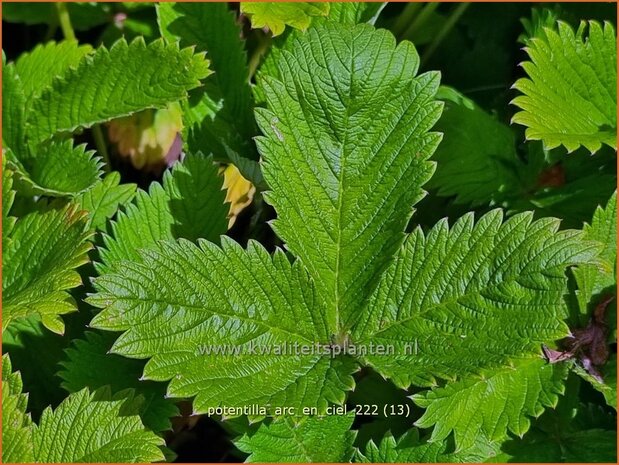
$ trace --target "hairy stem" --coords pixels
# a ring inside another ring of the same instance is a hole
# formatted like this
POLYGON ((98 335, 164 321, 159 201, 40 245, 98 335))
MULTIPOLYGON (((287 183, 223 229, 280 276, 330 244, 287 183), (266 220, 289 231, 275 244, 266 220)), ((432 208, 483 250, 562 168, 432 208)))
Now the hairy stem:
POLYGON ((77 40, 71 22, 69 13, 67 8, 67 4, 62 2, 56 2, 56 7, 58 15, 58 19, 64 36, 67 40, 77 40))
MULTIPOLYGON (((56 7, 58 15, 58 19, 65 39, 70 40, 77 40, 72 25, 69 12, 65 3, 61 2, 56 2, 56 7)), ((110 172, 110 161, 104 137, 100 125, 94 125, 92 129, 94 139, 98 154, 100 155, 104 163, 103 167, 105 172, 110 172)))

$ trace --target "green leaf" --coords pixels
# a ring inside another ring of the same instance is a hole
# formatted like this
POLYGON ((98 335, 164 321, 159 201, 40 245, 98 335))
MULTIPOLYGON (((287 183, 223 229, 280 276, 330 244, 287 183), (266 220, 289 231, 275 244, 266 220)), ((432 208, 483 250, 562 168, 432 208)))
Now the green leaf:
POLYGON ((187 155, 183 162, 175 164, 171 171, 164 173, 163 186, 157 183, 150 184, 149 194, 139 189, 134 202, 126 206, 125 212, 119 213, 115 222, 112 223, 112 234, 103 236, 105 247, 99 250, 104 263, 101 272, 108 268, 113 268, 125 260, 140 260, 140 250, 156 245, 159 241, 177 238, 184 238, 194 241, 201 238, 218 243, 220 235, 226 233, 228 208, 225 202, 225 193, 222 189, 223 177, 219 176, 217 166, 212 162, 212 158, 200 155, 187 155))
POLYGON ((610 23, 605 22, 603 26, 591 20, 588 24, 588 37, 584 37, 587 24, 583 22, 575 33, 567 23, 558 22, 558 31, 547 28, 540 30, 538 36, 530 39, 526 50, 531 61, 522 64, 529 77, 518 80, 513 86, 524 94, 515 98, 512 103, 524 110, 514 115, 512 121, 527 126, 526 139, 542 140, 547 150, 563 145, 570 152, 583 145, 592 153, 600 149, 603 143, 616 149, 616 115, 617 59, 615 31, 610 23))
POLYGON ((558 8, 553 9, 543 8, 539 9, 534 7, 531 12, 531 18, 526 18, 520 19, 525 32, 518 37, 518 42, 528 46, 530 38, 533 38, 543 36, 544 32, 544 29, 553 27, 556 23, 559 16, 558 8))
POLYGON ((5 56, 3 51, 2 90, 2 135, 3 157, 6 148, 13 151, 15 155, 26 153, 27 149, 25 142, 26 110, 26 98, 24 93, 23 86, 13 63, 6 64, 5 56))
POLYGON ((163 461, 164 457, 160 447, 164 444, 164 440, 144 428, 137 413, 141 400, 133 397, 129 390, 111 397, 109 389, 102 389, 92 393, 85 389, 77 393, 71 395, 54 410, 48 409, 44 411, 38 426, 36 426, 33 437, 36 461, 45 463, 106 462, 126 463, 163 461))
POLYGON ((615 272, 617 257, 617 195, 615 191, 605 208, 598 207, 595 212, 591 224, 585 224, 583 229, 586 239, 598 242, 604 246, 596 264, 578 266, 573 272, 578 287, 577 296, 580 312, 583 316, 581 323, 586 324, 592 309, 597 303, 601 294, 616 292, 616 276, 615 272))
POLYGON ((88 190, 75 197, 74 201, 83 209, 88 211, 90 225, 92 228, 99 229, 103 227, 108 219, 114 216, 119 206, 129 203, 135 195, 136 188, 136 184, 120 184, 120 174, 117 172, 112 172, 103 179, 95 184, 88 190))
POLYGON ((617 244, 616 240, 617 230, 617 194, 616 190, 609 200, 605 208, 599 207, 595 211, 591 225, 587 225, 583 228, 586 240, 596 241, 603 244, 603 249, 599 257, 604 261, 604 265, 601 270, 605 273, 606 283, 611 284, 615 284, 611 276, 615 271, 615 266, 617 258, 617 244))
MULTIPOLYGON (((351 2, 335 2, 330 4, 329 14, 326 16, 315 17, 311 27, 327 22, 352 26, 363 23, 373 24, 377 17, 385 6, 385 3, 351 2)), ((302 33, 296 30, 289 30, 283 35, 273 39, 263 61, 258 70, 258 74, 257 85, 253 86, 254 94, 257 101, 261 103, 265 101, 264 90, 262 84, 262 77, 267 76, 271 76, 282 81, 279 71, 278 64, 281 58, 283 49, 292 52, 295 42, 302 33)))
POLYGON ((591 222, 594 212, 599 205, 605 205, 617 187, 616 165, 617 161, 616 152, 608 147, 604 147, 596 156, 590 156, 587 150, 582 148, 572 156, 566 157, 563 150, 544 151, 541 141, 526 143, 526 156, 527 162, 522 164, 518 170, 521 184, 520 192, 516 192, 507 201, 511 212, 535 210, 536 217, 552 217, 561 218, 563 228, 581 229, 584 222, 591 222))
POLYGON ((540 358, 522 360, 511 368, 503 368, 484 372, 480 377, 469 377, 413 396, 413 401, 427 410, 415 424, 422 428, 434 427, 430 442, 443 441, 453 431, 458 449, 471 448, 480 437, 496 442, 506 439, 508 431, 521 437, 530 429, 530 417, 539 417, 547 407, 555 407, 558 401, 559 395, 563 393, 563 385, 569 371, 565 364, 551 365, 540 358))
POLYGON ((515 146, 515 136, 511 129, 471 102, 455 101, 450 97, 443 113, 435 129, 445 134, 433 157, 437 164, 436 172, 428 184, 429 188, 436 188, 439 196, 455 196, 455 202, 475 206, 484 205, 501 199, 505 192, 512 192, 519 186, 515 171, 511 166, 519 162, 515 146))
POLYGON ((87 387, 92 391, 108 385, 115 393, 130 388, 145 399, 143 405, 139 412, 145 426, 157 432, 171 429, 170 418, 179 415, 178 410, 172 401, 165 398, 165 385, 158 383, 140 380, 144 363, 140 361, 108 354, 116 337, 114 334, 104 333, 86 332, 84 339, 75 340, 73 346, 66 350, 67 361, 60 362, 63 368, 58 374, 63 380, 62 386, 69 392, 77 392, 87 387))
POLYGON ((411 416, 418 416, 415 405, 408 395, 407 391, 398 388, 392 383, 375 372, 371 371, 358 378, 354 390, 347 399, 347 404, 353 406, 371 406, 359 408, 376 414, 370 417, 366 416, 366 420, 359 425, 358 432, 355 442, 358 445, 365 445, 372 439, 378 443, 389 433, 397 437, 403 435, 411 429, 413 419, 404 415, 390 415, 391 412, 415 412, 411 416))
MULTIPOLYGON (((2 350, 10 355, 13 369, 20 372, 21 378, 28 393, 28 411, 35 420, 39 418, 43 410, 50 405, 58 405, 66 396, 66 391, 62 389, 57 375, 59 362, 64 358, 64 350, 68 345, 74 329, 72 325, 75 320, 80 320, 81 315, 73 313, 68 321, 64 336, 54 333, 45 328, 38 315, 34 314, 27 318, 21 318, 12 322, 2 334, 2 350)), ((88 321, 85 317, 81 321, 77 322, 76 326, 81 323, 82 328, 88 321)))
POLYGON ((286 25, 302 30, 307 29, 311 22, 313 17, 328 15, 330 7, 329 3, 311 2, 278 3, 276 2, 241 2, 241 12, 249 17, 253 28, 269 28, 274 36, 280 35, 284 30, 286 25))
POLYGON ((9 164, 14 171, 16 180, 22 189, 29 195, 43 195, 57 197, 76 195, 87 190, 100 180, 102 163, 99 158, 94 156, 95 151, 87 151, 85 143, 74 148, 72 138, 61 141, 51 141, 38 147, 33 155, 25 155, 21 157, 9 158, 9 164))
POLYGON ((542 417, 535 422, 533 429, 522 438, 517 438, 504 442, 501 446, 501 453, 493 461, 504 462, 530 463, 535 462, 600 463, 616 463, 616 417, 609 416, 598 406, 580 404, 577 397, 570 398, 568 382, 568 391, 565 397, 561 398, 556 410, 547 410, 542 417))
POLYGON ((573 371, 591 384, 593 388, 602 393, 608 405, 617 410, 617 359, 616 354, 613 354, 601 369, 601 380, 593 376, 577 363, 572 366, 573 371))
POLYGON ((91 327, 124 332, 113 346, 112 353, 137 358, 150 358, 144 372, 144 379, 170 381, 168 395, 174 397, 194 397, 194 412, 203 413, 216 406, 239 407, 255 404, 262 406, 326 407, 328 402, 343 403, 345 391, 353 387, 351 373, 357 368, 351 359, 335 359, 321 353, 295 354, 260 353, 259 348, 264 345, 273 350, 284 345, 312 346, 330 339, 323 309, 309 276, 297 261, 293 266, 280 250, 272 258, 260 244, 250 241, 247 251, 222 235, 222 248, 201 239, 197 245, 185 240, 160 244, 155 248, 144 251, 141 262, 123 262, 117 274, 105 274, 95 280, 97 292, 87 300, 102 310, 91 323, 91 327), (236 354, 216 352, 217 348, 240 351, 236 354))
MULTIPOLYGON (((58 25, 58 14, 54 2, 41 2, 43 3, 24 4, 12 3, 4 6, 2 12, 2 20, 13 23, 22 23, 28 25, 45 24, 54 25, 58 25)), ((66 4, 71 20, 72 25, 76 30, 81 31, 87 30, 91 28, 111 21, 110 3, 84 2, 72 2, 66 4)))
POLYGON ((13 189, 13 173, 7 166, 7 158, 3 153, 2 160, 2 239, 3 249, 6 250, 8 239, 14 226, 16 218, 9 215, 15 198, 15 192, 13 189))
POLYGON ((364 23, 374 24, 378 16, 386 5, 385 2, 335 2, 330 4, 330 8, 327 16, 316 17, 316 21, 329 20, 338 23, 352 25, 364 23))
POLYGON ((30 417, 26 412, 28 400, 27 395, 22 393, 23 385, 19 373, 13 373, 10 359, 8 354, 3 354, 2 360, 2 463, 28 463, 34 461, 34 454, 32 442, 32 423, 30 417))
POLYGON ((428 131, 440 116, 441 104, 433 100, 438 84, 438 73, 428 73, 415 77, 420 59, 411 43, 402 41, 397 47, 393 36, 385 30, 375 30, 366 24, 352 27, 326 23, 315 27, 294 41, 292 53, 285 52, 278 64, 285 83, 266 76, 263 81, 268 109, 257 109, 257 120, 264 135, 256 139, 262 158, 264 177, 271 190, 264 197, 274 207, 278 215, 272 226, 287 248, 301 260, 315 282, 318 293, 328 306, 328 327, 335 335, 352 324, 374 287, 377 280, 404 239, 403 232, 412 212, 411 206, 424 196, 421 187, 431 176, 434 167, 427 160, 438 144, 440 135, 428 131))
POLYGON ((337 462, 342 463, 349 462, 353 454, 353 443, 356 433, 349 430, 354 420, 354 414, 346 415, 333 415, 321 417, 309 416, 299 418, 289 417, 274 421, 269 424, 262 424, 258 430, 253 435, 245 435, 235 441, 236 446, 242 451, 250 454, 245 462, 250 463, 280 462, 285 463, 330 463, 337 462))
POLYGON ((418 429, 412 429, 397 440, 390 433, 377 446, 373 440, 368 443, 364 453, 357 452, 356 462, 367 463, 459 463, 482 462, 496 454, 496 446, 482 437, 478 438, 473 446, 456 452, 450 451, 450 444, 443 442, 430 442, 420 441, 418 429))
POLYGON ((93 48, 89 45, 78 45, 77 41, 64 41, 59 43, 51 42, 37 45, 31 52, 21 54, 14 65, 22 83, 24 92, 27 101, 31 101, 42 94, 52 83, 54 79, 64 76, 70 69, 76 67, 83 57, 90 53, 93 48))
POLYGON ((425 236, 419 227, 412 233, 383 277, 353 334, 353 339, 363 344, 375 343, 394 347, 394 355, 389 357, 367 355, 365 361, 404 389, 412 384, 431 386, 436 384, 435 378, 451 378, 476 373, 482 368, 503 365, 510 360, 541 354, 541 345, 567 336, 569 331, 563 320, 567 315, 564 297, 567 292, 566 266, 591 262, 599 251, 597 244, 583 241, 581 232, 570 230, 558 231, 559 221, 555 219, 532 220, 532 213, 518 214, 504 222, 501 210, 495 210, 483 216, 474 225, 473 214, 467 214, 449 228, 446 220, 441 221, 425 236))
POLYGON ((78 212, 74 206, 70 205, 62 209, 31 213, 17 221, 8 239, 8 245, 3 254, 3 267, 2 296, 3 312, 2 327, 4 331, 13 320, 39 314, 46 328, 61 334, 65 329, 60 315, 76 310, 75 303, 67 291, 81 284, 81 279, 75 269, 88 261, 87 253, 91 246, 88 240, 91 234, 85 230, 84 212, 78 212))
POLYGON ((179 41, 182 47, 195 46, 198 51, 207 53, 214 74, 207 79, 204 88, 193 90, 185 106, 183 114, 187 147, 210 152, 218 159, 227 159, 226 147, 244 157, 257 159, 257 154, 251 140, 255 136, 257 131, 253 113, 253 100, 249 83, 249 74, 244 44, 241 40, 241 28, 226 3, 162 3, 157 6, 158 18, 162 36, 169 42, 179 41))
POLYGON ((128 44, 123 38, 115 43, 109 50, 102 46, 81 61, 79 65, 54 82, 33 104, 29 124, 28 134, 31 142, 37 143, 45 140, 60 132, 70 132, 80 127, 87 127, 148 108, 161 108, 172 102, 186 97, 187 91, 200 85, 200 80, 209 74, 208 63, 201 54, 194 55, 191 49, 180 50, 178 45, 166 45, 160 40, 147 45, 139 38, 128 44))

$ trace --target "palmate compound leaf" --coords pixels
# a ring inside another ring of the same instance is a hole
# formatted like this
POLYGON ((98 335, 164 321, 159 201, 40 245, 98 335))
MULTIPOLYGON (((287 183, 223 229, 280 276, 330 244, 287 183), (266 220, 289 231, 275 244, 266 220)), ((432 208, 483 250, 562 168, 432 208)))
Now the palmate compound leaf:
POLYGON ((164 443, 163 439, 145 429, 136 413, 142 401, 128 390, 112 397, 108 389, 101 389, 92 393, 85 389, 68 397, 53 412, 50 407, 44 411, 38 425, 33 424, 26 412, 27 395, 23 394, 20 373, 13 373, 9 357, 6 353, 2 358, 2 417, 3 421, 2 436, 2 463, 33 463, 117 462, 124 463, 163 461, 164 457, 160 448, 164 443))
POLYGON ((353 413, 345 415, 333 415, 318 417, 286 417, 261 426, 254 434, 244 436, 236 440, 235 444, 240 450, 250 454, 245 463, 264 463, 268 462, 289 463, 331 463, 335 462, 344 463, 349 462, 353 455, 354 450, 353 445, 356 433, 350 430, 354 419, 353 413))
POLYGON ((215 406, 312 406, 324 409, 328 402, 343 403, 358 361, 323 350, 282 354, 274 351, 284 343, 298 347, 355 344, 393 347, 395 355, 368 354, 360 359, 400 386, 433 385, 436 378, 463 377, 508 364, 510 360, 540 355, 540 346, 567 335, 565 319, 566 267, 591 260, 598 252, 597 245, 582 241, 579 231, 558 231, 558 221, 547 218, 533 223, 531 214, 518 215, 504 223, 500 211, 491 212, 473 225, 473 215, 467 215, 450 229, 442 222, 425 237, 418 229, 402 244, 412 204, 422 196, 421 186, 432 173, 429 158, 440 136, 427 132, 440 115, 440 105, 432 99, 438 83, 434 73, 414 77, 418 58, 410 43, 402 42, 396 49, 394 37, 365 25, 355 27, 321 24, 295 39, 295 46, 278 62, 281 80, 265 79, 268 109, 259 111, 258 119, 265 136, 258 139, 270 192, 266 195, 278 213, 275 229, 298 259, 292 265, 280 250, 271 258, 263 247, 251 241, 246 251, 227 238, 221 248, 203 241, 197 245, 184 241, 165 243, 95 281, 96 292, 89 301, 102 310, 92 323, 93 327, 124 332, 112 349, 120 355, 150 359, 145 368, 146 379, 171 380, 168 392, 173 397, 195 397, 194 410, 202 413, 215 406), (419 343, 415 355, 404 350, 417 339, 419 343))
POLYGON ((82 280, 76 270, 81 265, 88 262, 87 252, 92 248, 89 240, 91 233, 86 229, 85 212, 81 211, 74 205, 70 204, 63 208, 31 213, 18 220, 7 238, 7 247, 3 251, 2 309, 3 313, 2 324, 3 332, 13 320, 38 314, 46 327, 54 332, 63 333, 64 324, 60 315, 76 311, 75 304, 68 291, 80 285, 82 280))
POLYGON ((175 44, 165 45, 161 39, 147 45, 139 38, 129 44, 122 38, 109 49, 102 46, 82 60, 77 67, 58 79, 33 102, 28 123, 28 136, 31 143, 35 144, 48 139, 57 133, 70 132, 80 127, 87 127, 148 108, 161 108, 169 103, 186 97, 188 90, 198 87, 201 79, 211 74, 203 54, 194 54, 190 48, 181 49, 175 44))
POLYGON ((99 249, 103 264, 97 265, 101 274, 128 260, 140 260, 140 249, 156 245, 158 241, 183 238, 195 241, 198 237, 217 243, 220 235, 226 233, 228 206, 224 203, 226 192, 222 190, 223 176, 218 176, 218 167, 213 163, 212 158, 198 154, 188 156, 163 175, 163 185, 156 183, 151 184, 149 192, 138 190, 134 203, 127 205, 112 224, 110 235, 104 235, 104 248, 99 249))
POLYGON ((443 442, 429 442, 420 440, 418 429, 412 429, 396 440, 390 433, 377 446, 373 440, 369 441, 363 453, 357 452, 355 462, 366 463, 459 463, 482 462, 496 454, 496 445, 482 437, 478 437, 474 445, 468 448, 455 452, 449 443, 443 442))
POLYGON ((607 22, 602 25, 591 20, 588 24, 588 36, 584 37, 588 23, 582 23, 576 32, 566 23, 558 22, 558 31, 547 28, 539 30, 539 36, 529 39, 526 49, 531 60, 522 64, 529 77, 517 81, 514 87, 524 94, 515 98, 512 103, 524 110, 514 115, 512 121, 526 126, 526 138, 536 140, 542 140, 547 150, 563 145, 571 152, 583 145, 592 153, 597 151, 604 143, 616 149, 617 73, 616 35, 612 25, 607 22))
POLYGON ((260 28, 267 27, 272 33, 274 37, 284 32, 286 25, 303 30, 307 29, 311 22, 313 17, 318 17, 328 15, 330 8, 330 3, 312 2, 241 2, 241 12, 249 17, 253 28, 260 28))
POLYGON ((344 325, 371 290, 373 280, 386 267, 385 263, 400 245, 413 203, 421 197, 421 185, 431 175, 432 165, 427 160, 439 140, 439 135, 427 132, 439 116, 441 105, 431 99, 439 83, 436 72, 415 77, 419 57, 411 44, 405 42, 396 47, 395 40, 387 31, 375 31, 369 26, 324 25, 298 38, 292 53, 286 53, 280 71, 287 84, 271 79, 268 88, 269 109, 259 113, 260 124, 267 135, 259 140, 271 189, 269 198, 279 212, 276 229, 300 259, 292 265, 280 250, 271 258, 261 246, 252 242, 247 251, 224 239, 222 250, 204 241, 197 247, 184 241, 166 244, 144 254, 142 263, 123 262, 117 273, 102 276, 96 282, 97 293, 89 301, 104 310, 92 321, 95 328, 126 331, 113 346, 116 353, 133 357, 151 358, 144 371, 147 379, 170 380, 169 395, 184 397, 195 395, 194 409, 200 413, 216 405, 241 406, 254 402, 260 404, 325 407, 328 402, 342 403, 353 382, 354 360, 345 357, 331 358, 319 349, 307 355, 243 355, 200 354, 200 346, 223 344, 229 347, 263 346, 271 350, 283 343, 305 346, 326 345, 345 334, 344 325))

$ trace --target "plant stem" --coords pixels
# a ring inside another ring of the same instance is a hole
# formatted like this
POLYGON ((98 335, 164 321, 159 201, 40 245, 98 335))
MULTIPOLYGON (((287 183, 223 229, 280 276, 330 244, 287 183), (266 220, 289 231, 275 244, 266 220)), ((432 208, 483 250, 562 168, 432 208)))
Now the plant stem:
POLYGON ((105 172, 110 172, 110 160, 102 130, 100 125, 97 124, 92 127, 92 131, 97 151, 101 157, 104 164, 103 168, 105 172))
POLYGON ((422 2, 409 2, 403 10, 394 24, 391 29, 393 34, 397 37, 401 37, 407 26, 412 22, 416 15, 418 11, 422 6, 422 2))
POLYGON ((411 36, 413 32, 421 28, 423 25, 437 8, 438 8, 439 4, 438 2, 432 2, 430 3, 426 3, 422 10, 409 27, 402 35, 402 38, 407 38, 411 36))
POLYGON ((459 4, 452 12, 447 20, 432 42, 424 51, 422 59, 422 64, 427 62, 427 61, 433 54, 441 43, 470 5, 470 2, 465 2, 459 4))
MULTIPOLYGON (((66 40, 77 40, 71 21, 69 12, 65 3, 61 2, 56 2, 56 8, 61 29, 66 40)), ((102 130, 100 126, 97 124, 92 127, 92 132, 98 154, 100 155, 104 163, 103 168, 105 172, 110 172, 110 160, 102 130)))
POLYGON ((69 14, 66 3, 61 2, 57 2, 56 7, 58 15, 59 22, 64 36, 67 40, 77 40, 71 22, 69 14))
POLYGON ((256 48, 250 59, 248 64, 249 74, 249 79, 251 80, 260 64, 263 57, 266 52, 270 46, 272 41, 272 38, 268 36, 263 37, 258 35, 259 39, 259 43, 256 48))

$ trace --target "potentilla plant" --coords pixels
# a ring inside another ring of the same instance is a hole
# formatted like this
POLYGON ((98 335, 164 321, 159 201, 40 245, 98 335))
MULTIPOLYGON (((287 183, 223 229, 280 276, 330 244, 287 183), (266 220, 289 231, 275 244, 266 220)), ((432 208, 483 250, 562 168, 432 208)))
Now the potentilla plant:
MULTIPOLYGON (((616 34, 611 22, 581 21, 576 28, 561 20, 562 10, 529 10, 521 28, 525 59, 509 103, 498 95, 494 113, 473 101, 440 56, 468 24, 467 4, 275 3, 163 3, 155 5, 47 4, 30 11, 9 7, 3 21, 58 21, 66 39, 43 42, 13 58, 3 54, 3 299, 2 428, 3 462, 156 462, 183 458, 182 436, 216 424, 232 456, 252 462, 349 462, 616 461, 616 433, 616 34), (104 128, 130 128, 143 115, 172 108, 179 118, 170 136, 183 141, 182 155, 160 178, 123 160, 123 152, 139 153, 127 137, 120 153, 104 128), (99 40, 90 39, 99 26, 106 25, 99 40)), ((211 446, 208 439, 197 446, 205 455, 211 446)))

